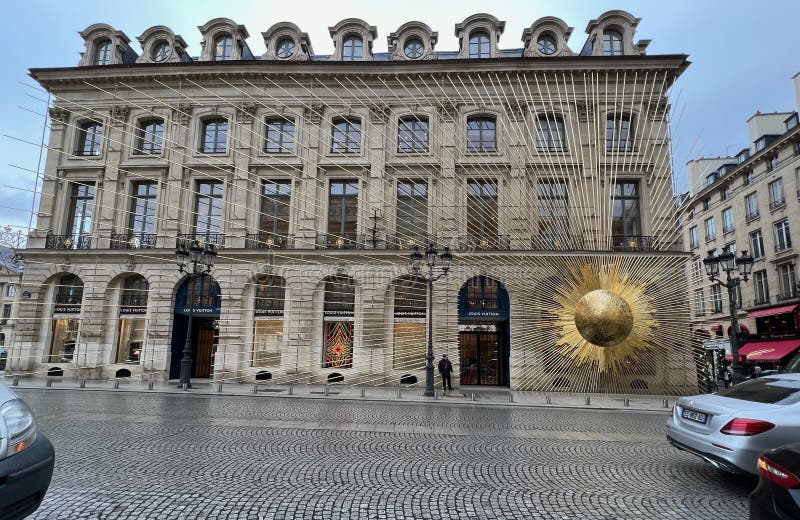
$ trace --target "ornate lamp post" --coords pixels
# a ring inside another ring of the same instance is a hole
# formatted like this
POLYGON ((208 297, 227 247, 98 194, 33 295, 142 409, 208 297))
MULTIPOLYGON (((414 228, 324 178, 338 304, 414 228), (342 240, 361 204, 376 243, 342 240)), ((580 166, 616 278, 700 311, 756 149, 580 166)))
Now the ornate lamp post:
POLYGON ((217 251, 215 244, 206 243, 202 246, 198 240, 194 240, 189 244, 180 241, 175 252, 179 273, 188 273, 188 284, 186 300, 188 308, 188 320, 186 338, 182 355, 180 371, 180 384, 187 388, 191 388, 192 344, 192 325, 194 301, 193 289, 195 279, 208 276, 213 266, 217 251), (191 268, 187 267, 191 263, 191 268))
POLYGON ((428 269, 426 274, 421 274, 423 255, 416 246, 410 256, 412 269, 415 274, 424 276, 427 282, 428 308, 427 318, 428 328, 428 336, 426 360, 426 388, 424 394, 427 397, 434 397, 434 367, 433 363, 434 359, 433 348, 433 282, 448 274, 453 256, 448 247, 445 247, 443 252, 440 255, 431 243, 425 253, 428 269), (440 273, 434 275, 436 266, 437 258, 441 259, 440 273))
POLYGON ((716 250, 711 250, 703 261, 709 279, 728 289, 730 311, 731 329, 730 339, 734 373, 740 380, 744 378, 743 370, 738 358, 740 334, 740 329, 738 321, 735 288, 740 286, 742 280, 747 283, 754 261, 753 257, 748 255, 745 249, 738 258, 726 246, 720 255, 716 255, 716 250), (726 273, 726 281, 719 279, 720 269, 726 273))

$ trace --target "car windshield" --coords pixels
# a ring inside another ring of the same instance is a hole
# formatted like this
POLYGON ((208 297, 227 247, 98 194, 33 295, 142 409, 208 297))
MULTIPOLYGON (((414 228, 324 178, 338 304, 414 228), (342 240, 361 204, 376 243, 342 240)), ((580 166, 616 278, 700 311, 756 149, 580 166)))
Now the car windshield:
POLYGON ((800 398, 800 380, 790 380, 773 377, 763 377, 758 379, 746 382, 732 387, 726 390, 720 391, 718 395, 735 399, 770 404, 790 404, 788 403, 780 403, 787 400, 793 402, 800 398))
POLYGON ((800 372, 800 352, 796 353, 786 365, 783 370, 783 372, 796 373, 800 372))

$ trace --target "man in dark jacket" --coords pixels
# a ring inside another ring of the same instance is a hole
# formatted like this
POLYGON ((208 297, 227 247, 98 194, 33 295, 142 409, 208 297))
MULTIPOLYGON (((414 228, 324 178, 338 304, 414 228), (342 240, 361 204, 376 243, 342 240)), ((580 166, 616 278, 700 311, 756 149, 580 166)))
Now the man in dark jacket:
POLYGON ((442 358, 439 362, 438 366, 438 370, 442 377, 443 390, 452 390, 451 381, 451 376, 453 369, 452 365, 448 358, 447 359, 447 354, 443 354, 442 358))

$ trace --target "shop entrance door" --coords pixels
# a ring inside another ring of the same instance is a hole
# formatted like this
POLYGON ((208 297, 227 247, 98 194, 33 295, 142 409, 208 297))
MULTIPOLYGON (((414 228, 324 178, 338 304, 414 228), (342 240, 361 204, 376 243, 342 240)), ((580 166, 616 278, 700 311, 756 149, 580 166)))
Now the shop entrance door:
POLYGON ((504 386, 508 385, 507 376, 507 367, 508 363, 507 349, 501 344, 499 332, 460 332, 460 365, 461 369, 460 380, 460 385, 475 385, 504 386))

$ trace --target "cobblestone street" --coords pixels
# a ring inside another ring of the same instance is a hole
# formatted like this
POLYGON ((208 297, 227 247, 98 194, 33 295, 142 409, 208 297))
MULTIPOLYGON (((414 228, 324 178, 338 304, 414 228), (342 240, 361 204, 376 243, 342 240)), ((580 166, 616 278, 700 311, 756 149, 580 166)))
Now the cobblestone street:
POLYGON ((289 398, 182 395, 88 391, 19 389, 19 394, 31 405, 56 449, 56 467, 49 493, 34 519, 207 518, 438 518, 547 519, 687 518, 746 518, 747 496, 755 481, 725 475, 700 460, 669 447, 664 437, 665 412, 573 410, 443 403, 412 403, 289 398))

